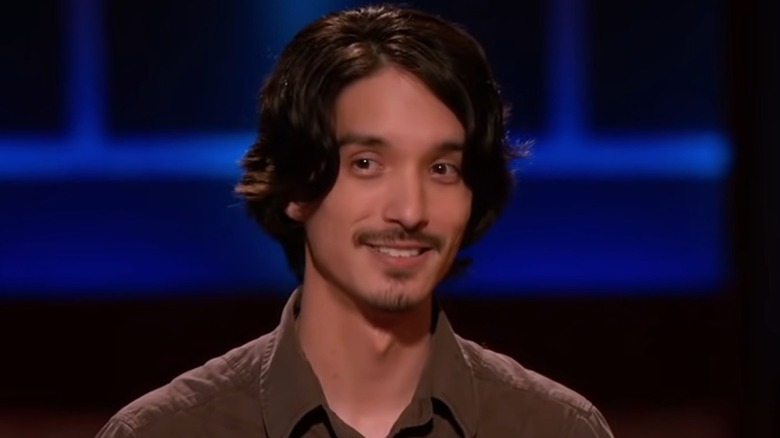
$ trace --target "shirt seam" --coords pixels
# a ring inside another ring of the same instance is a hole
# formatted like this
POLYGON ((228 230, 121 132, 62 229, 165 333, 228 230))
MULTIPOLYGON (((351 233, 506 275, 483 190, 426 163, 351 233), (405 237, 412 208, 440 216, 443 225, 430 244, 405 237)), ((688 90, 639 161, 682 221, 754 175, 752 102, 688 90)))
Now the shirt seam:
POLYGON ((123 431, 128 433, 135 437, 138 437, 137 433, 137 429, 141 427, 140 425, 133 426, 124 415, 114 416, 111 422, 116 423, 123 431))
POLYGON ((589 407, 585 412, 578 413, 580 414, 575 416, 568 423, 568 429, 566 432, 565 437, 572 437, 576 425, 578 420, 585 422, 592 433, 594 437, 599 435, 594 427, 594 425, 590 418, 595 414, 595 406, 591 403, 589 407))
MULTIPOLYGON (((586 399, 582 399, 584 404, 580 406, 579 404, 560 399, 548 394, 542 393, 531 388, 525 388, 511 387, 511 391, 517 393, 528 394, 538 399, 555 403, 555 404, 573 409, 576 413, 582 416, 591 412, 594 406, 591 402, 586 399)), ((508 383, 501 380, 478 375, 474 375, 474 378, 482 382, 497 384, 508 383)))

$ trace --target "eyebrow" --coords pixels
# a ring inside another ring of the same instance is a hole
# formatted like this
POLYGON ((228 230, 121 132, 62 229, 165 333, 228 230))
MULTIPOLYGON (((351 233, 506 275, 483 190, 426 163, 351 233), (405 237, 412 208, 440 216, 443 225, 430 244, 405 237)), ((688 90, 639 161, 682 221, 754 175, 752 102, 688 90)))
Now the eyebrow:
MULTIPOLYGON (((382 149, 388 148, 389 144, 386 140, 378 136, 352 133, 348 133, 337 139, 337 145, 339 149, 347 145, 355 145, 373 148, 382 149)), ((462 152, 465 148, 461 142, 448 141, 444 141, 435 147, 435 153, 462 152)))

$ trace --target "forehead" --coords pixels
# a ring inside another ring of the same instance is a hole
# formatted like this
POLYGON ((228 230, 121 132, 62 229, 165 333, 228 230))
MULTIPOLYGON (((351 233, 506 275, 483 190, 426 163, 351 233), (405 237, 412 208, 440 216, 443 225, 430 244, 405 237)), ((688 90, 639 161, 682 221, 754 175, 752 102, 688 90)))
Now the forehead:
POLYGON ((464 128, 454 113, 430 91, 422 81, 411 73, 396 67, 388 66, 345 87, 336 99, 334 110, 335 134, 341 144, 347 138, 369 138, 379 139, 388 145, 418 149, 446 144, 463 144, 465 136, 464 128))

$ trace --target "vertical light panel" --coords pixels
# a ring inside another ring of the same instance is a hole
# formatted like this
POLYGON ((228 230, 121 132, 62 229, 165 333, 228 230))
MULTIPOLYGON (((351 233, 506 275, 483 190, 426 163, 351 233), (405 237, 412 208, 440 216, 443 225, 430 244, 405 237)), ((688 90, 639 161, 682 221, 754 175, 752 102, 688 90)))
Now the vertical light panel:
POLYGON ((68 0, 65 16, 65 24, 67 43, 68 86, 67 103, 71 144, 74 149, 73 153, 86 159, 97 155, 102 148, 105 140, 107 106, 106 102, 105 77, 104 37, 101 24, 102 13, 100 0, 68 0))
MULTIPOLYGON (((583 112, 585 107, 584 97, 586 52, 587 50, 586 33, 584 28, 585 12, 584 0, 553 0, 548 2, 548 21, 547 32, 549 65, 547 74, 551 85, 549 92, 548 137, 549 143, 559 149, 569 150, 580 146, 586 131, 583 112)), ((557 150, 553 153, 565 153, 561 150, 557 150)))

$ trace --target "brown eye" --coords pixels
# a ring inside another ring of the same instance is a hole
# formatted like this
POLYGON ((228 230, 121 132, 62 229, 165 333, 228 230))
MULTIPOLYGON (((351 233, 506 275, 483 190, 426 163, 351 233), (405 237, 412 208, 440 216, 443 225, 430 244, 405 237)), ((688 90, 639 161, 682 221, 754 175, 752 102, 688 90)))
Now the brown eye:
POLYGON ((460 169, 456 165, 449 163, 436 163, 431 167, 431 171, 435 177, 437 179, 441 182, 448 183, 454 183, 459 181, 461 177, 460 169))
POLYGON ((353 162, 353 164, 356 168, 366 170, 364 169, 369 169, 371 165, 371 160, 363 158, 364 159, 358 159, 353 162))
POLYGON ((443 175, 454 174, 460 174, 459 169, 455 165, 448 163, 436 163, 432 168, 433 172, 437 174, 443 175))
POLYGON ((382 168, 381 164, 377 160, 369 158, 357 158, 351 161, 351 165, 353 172, 360 176, 373 176, 377 175, 381 172, 382 168))

